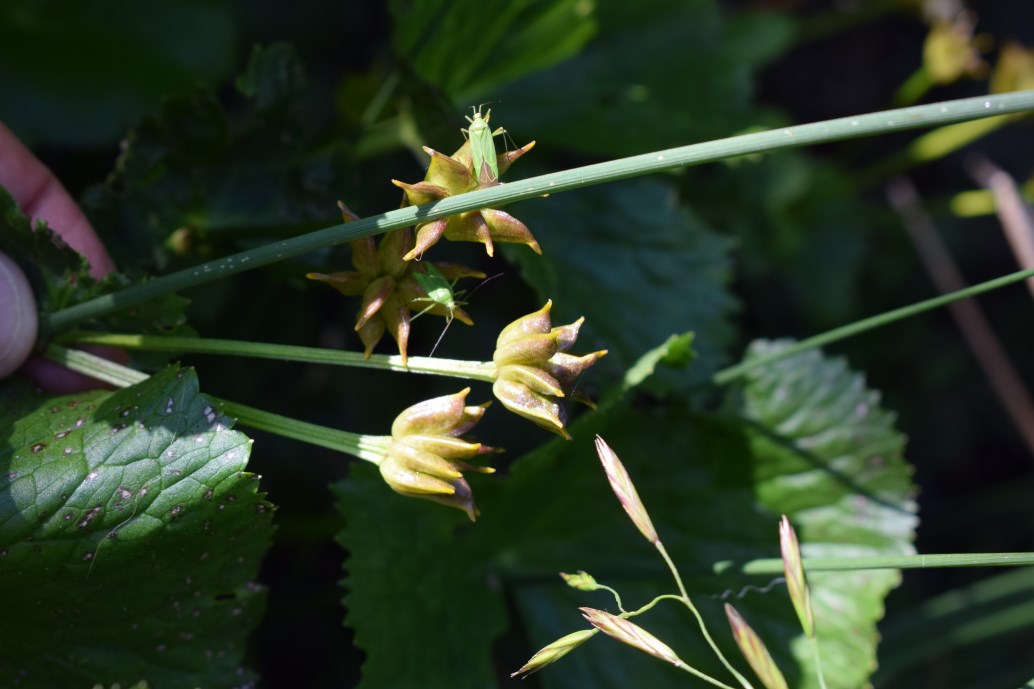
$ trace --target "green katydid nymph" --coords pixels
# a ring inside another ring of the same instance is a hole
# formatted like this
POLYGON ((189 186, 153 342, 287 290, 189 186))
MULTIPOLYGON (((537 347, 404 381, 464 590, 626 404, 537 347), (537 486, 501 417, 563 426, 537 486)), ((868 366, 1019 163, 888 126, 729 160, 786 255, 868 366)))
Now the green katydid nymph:
MULTIPOLYGON (((416 298, 410 301, 410 305, 427 305, 424 309, 411 318, 411 321, 435 309, 443 310, 446 321, 446 325, 431 351, 429 357, 433 355, 451 324, 457 316, 457 311, 468 303, 459 299, 465 294, 464 290, 454 291, 455 285, 459 278, 450 283, 440 270, 434 264, 428 263, 426 266, 427 274, 415 271, 411 274, 427 296, 416 298)), ((459 318, 468 324, 472 323, 462 311, 459 318)), ((474 289, 476 290, 488 280, 484 280, 474 289)))
POLYGON ((492 186, 499 183, 499 173, 494 141, 494 137, 506 133, 505 129, 501 127, 492 132, 489 125, 491 108, 482 116, 480 105, 476 110, 472 107, 472 117, 465 117, 470 124, 469 129, 460 129, 470 143, 471 161, 479 186, 492 186))

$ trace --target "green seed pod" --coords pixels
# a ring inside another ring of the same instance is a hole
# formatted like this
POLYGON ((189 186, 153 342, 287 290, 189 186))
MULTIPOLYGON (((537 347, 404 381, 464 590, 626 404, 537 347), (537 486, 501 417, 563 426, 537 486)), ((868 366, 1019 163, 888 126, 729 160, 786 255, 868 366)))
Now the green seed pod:
POLYGON ((591 401, 576 392, 574 388, 581 374, 607 352, 603 350, 579 357, 568 355, 563 351, 574 345, 583 318, 570 325, 552 328, 550 317, 551 302, 547 302, 541 309, 518 319, 505 327, 499 335, 493 361, 496 366, 496 379, 493 385, 493 392, 506 408, 565 438, 571 439, 565 427, 566 408, 558 402, 562 399, 572 399, 592 405, 591 401))
POLYGON ((379 465, 382 476, 392 489, 403 495, 423 498, 464 510, 473 522, 478 514, 469 485, 463 476, 463 471, 494 473, 492 468, 471 465, 461 460, 492 452, 492 448, 460 438, 482 418, 487 405, 472 406, 466 405, 467 388, 458 393, 428 400, 408 408, 397 416, 392 426, 391 440, 379 465))

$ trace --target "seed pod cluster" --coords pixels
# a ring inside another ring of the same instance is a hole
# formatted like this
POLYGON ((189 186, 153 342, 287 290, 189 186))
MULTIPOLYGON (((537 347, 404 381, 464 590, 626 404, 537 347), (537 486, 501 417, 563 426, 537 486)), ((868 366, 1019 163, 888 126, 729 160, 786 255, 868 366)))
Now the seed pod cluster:
MULTIPOLYGON (((362 296, 362 303, 358 312, 355 328, 364 346, 364 355, 368 358, 386 331, 394 338, 404 364, 408 356, 408 344, 415 305, 429 296, 414 275, 428 273, 425 265, 404 260, 403 256, 413 248, 413 236, 410 227, 387 233, 378 244, 373 237, 365 237, 351 242, 352 262, 355 270, 330 273, 310 272, 308 278, 326 283, 346 296, 362 296)), ((434 265, 447 280, 454 281, 463 277, 485 278, 485 273, 458 264, 436 263, 434 265)), ((471 326, 473 321, 462 308, 456 308, 449 315, 442 309, 419 309, 434 315, 453 318, 471 326)), ((357 218, 344 205, 339 203, 346 223, 357 218)))
POLYGON ((427 499, 464 510, 473 522, 478 514, 470 487, 463 475, 463 471, 494 473, 494 468, 471 465, 465 461, 495 450, 490 447, 466 440, 462 437, 473 428, 483 415, 488 405, 471 406, 466 404, 466 397, 471 389, 467 388, 457 393, 428 400, 408 408, 397 416, 392 426, 391 440, 379 465, 382 476, 391 488, 400 494, 427 499))
MULTIPOLYGON (((442 238, 454 241, 481 242, 489 256, 494 256, 494 242, 525 244, 541 255, 540 246, 526 225, 508 213, 493 209, 484 208, 417 224, 415 246, 403 257, 408 261, 419 257, 442 238)), ((423 148, 432 159, 424 179, 414 185, 392 179, 392 183, 404 190, 408 205, 420 205, 479 189, 478 173, 473 169, 470 140, 450 157, 428 147, 423 148)), ((534 146, 532 142, 520 148, 497 155, 498 173, 502 174, 516 160, 534 146)))
POLYGON ((498 338, 493 360, 497 368, 497 378, 493 385, 493 393, 506 408, 548 430, 570 439, 565 426, 567 407, 564 402, 574 400, 593 406, 591 400, 575 391, 575 387, 581 375, 608 351, 601 350, 582 356, 574 356, 567 353, 576 341, 583 318, 565 326, 551 327, 550 311, 553 303, 549 300, 540 310, 518 319, 504 328, 498 338))

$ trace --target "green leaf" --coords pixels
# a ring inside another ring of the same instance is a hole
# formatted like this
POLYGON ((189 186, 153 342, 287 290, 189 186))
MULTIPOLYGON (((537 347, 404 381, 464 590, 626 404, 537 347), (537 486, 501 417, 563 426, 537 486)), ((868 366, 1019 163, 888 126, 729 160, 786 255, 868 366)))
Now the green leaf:
POLYGON ((680 368, 688 365, 696 354, 692 349, 693 333, 685 333, 681 335, 673 335, 661 345, 647 352, 631 367, 626 372, 621 390, 625 392, 640 385, 656 372, 657 365, 661 363, 680 368))
POLYGON ((6 0, 0 7, 0 83, 4 83, 4 97, 0 102, 0 116, 28 145, 96 146, 113 144, 133 121, 159 105, 161 96, 224 77, 232 66, 236 33, 227 4, 202 0, 157 0, 144 4, 131 0, 108 0, 100 7, 71 2, 55 5, 29 0, 6 0))
POLYGON ((595 33, 596 26, 593 3, 580 0, 531 0, 504 4, 482 2, 478 0, 394 0, 389 4, 395 20, 393 42, 396 51, 418 75, 446 93, 455 105, 476 105, 467 101, 498 85, 547 68, 576 54, 595 33))
POLYGON ((522 247, 504 247, 507 257, 519 264, 525 281, 535 289, 541 300, 554 299, 554 323, 567 323, 581 316, 587 317, 579 343, 588 349, 607 348, 610 352, 596 366, 616 377, 631 366, 653 345, 678 332, 693 331, 698 360, 684 377, 700 383, 722 362, 731 331, 727 320, 735 303, 726 286, 730 278, 729 241, 713 233, 688 210, 680 206, 670 186, 662 181, 637 179, 604 189, 593 188, 522 204, 515 214, 530 227, 542 246, 543 256, 536 256, 522 247))
POLYGON ((237 84, 244 101, 222 106, 211 91, 203 89, 167 99, 158 115, 147 118, 130 132, 114 173, 101 185, 90 188, 84 196, 83 206, 94 225, 113 235, 108 241, 118 263, 164 270, 189 265, 278 236, 291 235, 341 222, 336 205, 348 168, 345 143, 315 144, 304 126, 299 104, 305 80, 302 68, 293 48, 280 44, 254 50, 237 84))
MULTIPOLYGON (((774 512, 788 514, 797 529, 804 557, 842 557, 914 553, 912 543, 916 522, 910 466, 902 459, 905 437, 894 430, 895 415, 880 407, 880 393, 866 389, 863 377, 849 370, 843 359, 826 360, 814 349, 748 372, 738 412, 757 427, 749 433, 752 453, 759 459, 755 471, 758 498, 774 512)), ((897 570, 845 573, 816 573, 808 576, 814 593, 816 630, 829 686, 856 687, 864 684, 876 666, 875 647, 878 637, 874 626, 883 614, 882 599, 901 579, 897 570)), ((757 341, 750 347, 747 359, 769 355, 790 343, 757 341)), ((803 687, 817 686, 813 673, 808 672, 803 687)))
MULTIPOLYGON (((98 281, 89 276, 89 267, 84 257, 71 248, 43 221, 37 221, 35 227, 6 190, 0 186, 0 249, 16 261, 26 274, 33 288, 39 309, 43 312, 52 312, 101 295, 113 293, 133 284, 133 280, 123 273, 112 273, 98 281)), ((137 307, 110 315, 98 321, 102 328, 114 331, 184 336, 196 334, 187 326, 184 313, 189 301, 171 292, 137 307)), ((133 362, 152 368, 159 368, 170 358, 170 354, 135 353, 133 362)))
MULTIPOLYGON (((884 209, 871 203, 859 190, 854 169, 843 170, 833 161, 813 158, 803 151, 784 151, 777 154, 733 161, 727 164, 687 171, 684 187, 691 190, 694 209, 737 238, 738 267, 745 302, 750 304, 757 331, 784 331, 787 321, 806 333, 828 329, 850 321, 867 308, 861 301, 874 289, 870 277, 861 272, 868 260, 878 267, 874 272, 889 274, 881 280, 900 286, 902 275, 912 271, 911 255, 905 259, 881 245, 877 250, 871 239, 875 232, 898 232, 897 219, 889 219, 884 209)), ((769 122, 778 127, 785 122, 769 122)))
POLYGON ((251 440, 230 428, 231 420, 219 414, 199 391, 194 371, 168 368, 150 379, 124 390, 57 397, 39 395, 20 379, 8 380, 0 390, 0 585, 6 593, 5 613, 0 620, 0 676, 20 679, 20 687, 91 686, 93 682, 130 684, 144 678, 155 688, 232 687, 247 683, 253 674, 242 666, 246 637, 261 615, 265 595, 254 579, 271 535, 271 507, 257 491, 257 477, 245 472, 251 440))
POLYGON ((22 269, 32 286, 39 308, 44 311, 57 310, 82 299, 82 292, 95 287, 96 282, 89 274, 89 265, 85 258, 67 245, 60 236, 48 227, 45 221, 38 220, 34 226, 8 191, 0 185, 0 250, 9 255, 22 269))
POLYGON ((750 124, 749 102, 753 75, 759 63, 772 58, 787 44, 791 33, 788 19, 769 13, 763 21, 742 21, 727 27, 714 0, 661 0, 631 3, 618 0, 600 0, 600 35, 579 56, 490 93, 505 106, 505 119, 500 105, 499 123, 507 127, 516 139, 534 138, 543 146, 611 156, 632 155, 725 136, 750 124))
MULTIPOLYGON (((681 569, 690 592, 730 657, 737 657, 721 611, 722 596, 737 595, 736 605, 766 642, 784 673, 803 687, 815 687, 813 675, 800 669, 809 663, 795 614, 783 587, 759 593, 774 578, 712 573, 713 562, 778 556, 778 515, 787 512, 799 530, 806 555, 886 554, 908 552, 915 522, 908 468, 900 454, 903 440, 857 376, 813 353, 792 358, 753 376, 726 415, 702 415, 671 396, 665 404, 638 405, 631 399, 583 416, 573 427, 574 442, 554 441, 517 461, 507 479, 484 479, 473 486, 483 515, 471 526, 442 510, 406 508, 384 488, 375 472, 362 472, 340 502, 349 526, 341 541, 349 550, 349 603, 362 601, 362 610, 351 609, 349 620, 368 655, 368 666, 423 668, 422 687, 485 686, 494 680, 485 666, 493 648, 493 634, 504 624, 502 602, 511 602, 510 634, 527 640, 526 656, 503 660, 514 671, 538 648, 585 626, 577 606, 611 607, 605 593, 581 594, 564 585, 557 572, 586 569, 601 583, 618 589, 629 608, 676 589, 658 555, 632 526, 610 490, 590 440, 601 433, 627 467, 667 549, 681 569), (463 648, 462 665, 439 661, 442 649, 463 648), (390 649, 372 644, 371 629, 391 640, 390 649)), ((883 596, 897 580, 897 573, 877 571, 812 576, 816 618, 829 687, 858 687, 870 671, 883 596)), ((546 687, 685 686, 684 674, 604 638, 595 638, 537 675, 546 687)), ((700 639, 692 618, 678 605, 665 603, 636 620, 671 646, 686 661, 727 679, 700 639)))
MULTIPOLYGON (((488 562, 466 545, 458 552, 442 547, 458 536, 469 536, 471 525, 465 516, 453 510, 427 509, 428 504, 392 493, 373 466, 362 464, 354 468, 349 479, 333 486, 346 520, 338 541, 349 551, 348 576, 344 581, 347 624, 356 630, 355 644, 366 652, 361 687, 479 687, 494 674, 490 657, 484 645, 503 630, 504 602, 484 584, 491 573, 488 562)), ((475 492, 481 482, 474 480, 475 492)))
POLYGON ((265 111, 287 109, 296 104, 299 95, 302 91, 306 82, 305 71, 293 46, 285 43, 276 43, 266 47, 255 46, 252 51, 250 60, 244 71, 236 80, 236 85, 239 91, 253 101, 256 111, 265 111))

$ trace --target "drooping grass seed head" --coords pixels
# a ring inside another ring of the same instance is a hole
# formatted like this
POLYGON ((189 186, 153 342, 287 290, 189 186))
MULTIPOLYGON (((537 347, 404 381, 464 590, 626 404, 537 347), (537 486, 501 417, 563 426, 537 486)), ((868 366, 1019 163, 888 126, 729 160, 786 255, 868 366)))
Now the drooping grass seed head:
POLYGON ((766 689, 788 689, 785 678, 774 662, 766 646, 757 634, 737 611, 726 602, 724 609, 738 647, 766 689))
POLYGON ((614 639, 638 649, 654 657, 679 667, 687 666, 672 649, 646 630, 627 619, 612 614, 605 611, 582 607, 580 609, 584 616, 593 626, 614 639))
POLYGON ((601 437, 597 435, 596 442, 596 449, 612 489, 626 513, 646 539, 652 544, 656 546, 659 541, 659 537, 627 471, 616 454, 601 437))
POLYGON ((789 595, 803 630, 809 638, 814 638, 815 634, 813 610, 799 544, 796 533, 787 517, 783 515, 780 521, 779 531, 781 552, 789 595))
POLYGON ((523 678, 555 662, 571 651, 579 646, 597 633, 596 629, 578 631, 564 636, 536 652, 520 669, 510 675, 513 677, 519 677, 523 678))

